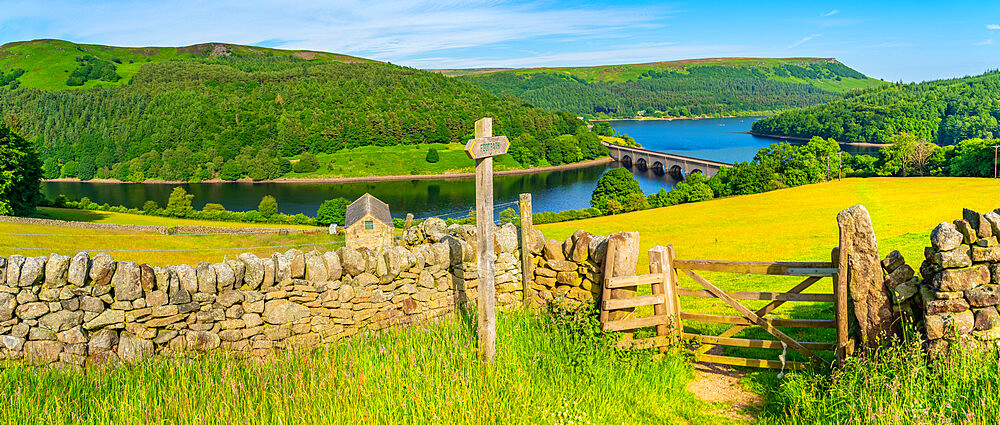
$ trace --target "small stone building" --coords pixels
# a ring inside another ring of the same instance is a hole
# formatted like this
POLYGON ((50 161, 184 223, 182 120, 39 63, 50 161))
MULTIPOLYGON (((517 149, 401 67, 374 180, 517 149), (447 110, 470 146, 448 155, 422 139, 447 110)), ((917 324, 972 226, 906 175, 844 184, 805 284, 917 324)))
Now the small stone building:
POLYGON ((345 224, 346 246, 353 249, 364 248, 375 250, 385 250, 394 247, 393 231, 394 227, 389 207, 390 206, 367 193, 347 207, 345 217, 345 224))

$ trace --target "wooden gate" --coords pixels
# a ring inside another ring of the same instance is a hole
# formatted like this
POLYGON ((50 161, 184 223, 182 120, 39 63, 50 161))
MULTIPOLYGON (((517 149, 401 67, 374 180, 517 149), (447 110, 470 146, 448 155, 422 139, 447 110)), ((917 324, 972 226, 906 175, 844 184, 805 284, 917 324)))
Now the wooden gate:
MULTIPOLYGON (((624 348, 645 348, 658 347, 662 350, 673 341, 680 339, 703 344, 694 353, 697 360, 731 365, 791 369, 831 365, 815 351, 834 351, 840 364, 852 349, 848 336, 847 275, 838 271, 846 268, 846 261, 840 257, 838 249, 833 249, 831 262, 761 262, 676 259, 672 245, 653 247, 649 252, 650 274, 636 276, 614 277, 613 260, 606 263, 601 302, 601 323, 604 331, 625 331, 656 326, 655 337, 639 339, 626 338, 620 346, 624 348), (700 275, 698 271, 806 277, 803 281, 786 292, 764 292, 724 291, 700 275), (810 362, 791 362, 715 355, 706 353, 716 345, 784 350, 791 349, 801 353, 810 362), (834 317, 830 319, 785 319, 764 317, 788 301, 824 302, 834 304, 834 317), (738 312, 738 316, 708 314, 685 311, 680 297, 716 298, 738 312), (781 331, 778 327, 836 328, 837 338, 832 342, 799 342, 781 331), (720 323, 734 325, 719 335, 706 335, 684 332, 685 321, 720 323), (751 326, 758 326, 777 339, 771 340, 735 338, 736 334, 751 326), (833 293, 801 293, 827 276, 833 280, 833 293), (678 284, 678 271, 685 273, 698 284, 700 288, 681 288, 678 284), (754 311, 741 304, 739 300, 763 300, 771 302, 754 311), (651 285, 651 295, 636 296, 634 289, 644 285, 651 285), (652 305, 653 315, 637 316, 635 308, 652 305)), ((614 258, 615 246, 609 246, 608 259, 614 258)))

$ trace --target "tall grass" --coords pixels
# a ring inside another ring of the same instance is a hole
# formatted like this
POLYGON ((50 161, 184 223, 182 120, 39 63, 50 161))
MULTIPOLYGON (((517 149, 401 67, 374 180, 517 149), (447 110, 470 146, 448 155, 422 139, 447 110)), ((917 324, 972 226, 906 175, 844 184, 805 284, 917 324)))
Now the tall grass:
POLYGON ((622 353, 607 347, 608 340, 596 333, 589 316, 501 314, 498 321, 498 353, 494 367, 483 366, 476 356, 473 322, 455 319, 425 327, 358 336, 321 350, 282 354, 262 361, 221 354, 192 359, 160 359, 128 367, 94 367, 83 370, 67 370, 10 363, 0 365, 0 424, 70 423, 93 424, 301 424, 411 424, 442 423, 453 424, 720 423, 726 420, 705 414, 706 408, 683 389, 692 374, 689 364, 677 354, 660 357, 651 352, 622 353))
POLYGON ((1000 424, 1000 359, 995 346, 988 349, 967 346, 955 349, 942 359, 932 362, 923 353, 918 342, 897 344, 869 357, 857 357, 850 360, 840 369, 831 374, 793 374, 780 381, 769 372, 755 372, 746 379, 750 387, 764 395, 767 402, 759 420, 761 424, 1000 424))

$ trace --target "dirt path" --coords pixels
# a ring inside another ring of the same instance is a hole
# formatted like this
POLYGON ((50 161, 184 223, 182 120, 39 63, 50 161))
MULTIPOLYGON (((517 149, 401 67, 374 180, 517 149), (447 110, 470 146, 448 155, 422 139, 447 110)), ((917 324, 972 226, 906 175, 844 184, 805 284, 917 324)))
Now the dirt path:
POLYGON ((713 413, 741 422, 751 423, 755 418, 752 414, 752 409, 763 405, 763 400, 760 395, 746 390, 739 384, 740 379, 744 376, 744 372, 733 369, 727 366, 710 363, 694 362, 695 377, 688 385, 688 390, 692 392, 698 399, 708 403, 721 403, 725 406, 713 413))

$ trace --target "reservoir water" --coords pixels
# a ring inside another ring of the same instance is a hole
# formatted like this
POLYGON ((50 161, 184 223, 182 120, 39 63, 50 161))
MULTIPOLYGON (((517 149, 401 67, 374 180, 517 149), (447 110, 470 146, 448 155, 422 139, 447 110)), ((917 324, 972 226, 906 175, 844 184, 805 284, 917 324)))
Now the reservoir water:
MULTIPOLYGON (((304 213, 313 217, 324 200, 339 197, 354 199, 367 192, 388 203, 394 217, 403 217, 409 212, 420 218, 434 216, 454 218, 465 217, 474 204, 474 179, 458 179, 454 180, 421 180, 331 184, 243 183, 199 183, 179 185, 195 196, 193 203, 196 209, 208 203, 221 203, 227 210, 240 211, 255 209, 264 195, 272 195, 278 200, 279 211, 290 214, 304 213)), ((752 159, 757 150, 777 141, 747 134, 756 118, 721 118, 717 119, 682 120, 611 121, 612 126, 619 132, 630 135, 647 149, 673 153, 725 162, 746 161, 752 159)), ((496 213, 507 207, 515 208, 519 193, 533 193, 534 212, 550 212, 589 207, 591 193, 601 175, 616 164, 524 175, 495 177, 495 197, 496 213)), ((74 200, 86 196, 95 202, 139 208, 148 200, 153 200, 164 206, 175 185, 161 184, 62 182, 42 182, 42 192, 50 199, 61 193, 74 200)), ((634 166, 632 170, 646 194, 672 188, 677 182, 669 176, 656 176, 652 171, 640 172, 634 166)))

